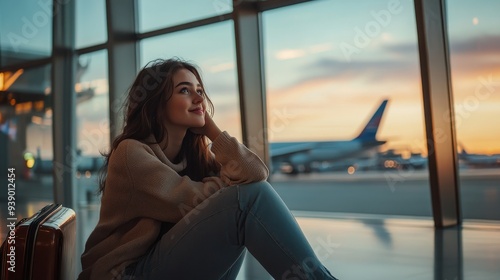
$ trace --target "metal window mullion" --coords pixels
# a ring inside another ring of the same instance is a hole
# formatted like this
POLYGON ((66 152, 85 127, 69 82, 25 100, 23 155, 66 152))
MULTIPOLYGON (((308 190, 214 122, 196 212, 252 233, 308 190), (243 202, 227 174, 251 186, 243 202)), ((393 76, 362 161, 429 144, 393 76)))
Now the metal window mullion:
POLYGON ((415 6, 421 71, 428 154, 431 197, 435 227, 440 228, 461 224, 461 217, 459 199, 458 173, 457 169, 458 163, 456 151, 456 137, 454 127, 454 105, 452 96, 449 57, 447 39, 445 4, 445 0, 415 0, 415 6))
POLYGON ((76 50, 76 54, 79 56, 95 52, 106 49, 108 46, 108 44, 107 43, 103 43, 101 44, 95 45, 82 48, 76 50))
POLYGON ((164 35, 170 33, 182 31, 212 24, 217 23, 228 20, 232 18, 232 13, 226 13, 228 14, 223 14, 190 22, 168 27, 137 34, 137 39, 144 39, 157 36, 164 35))
POLYGON ((269 163, 268 150, 266 110, 264 76, 262 48, 262 43, 260 15, 255 4, 243 2, 234 7, 234 19, 237 62, 238 82, 241 115, 243 140, 245 144, 267 163, 269 163))
MULTIPOLYGON (((314 0, 268 0, 266 1, 256 2, 258 9, 259 12, 268 11, 274 9, 285 7, 297 4, 300 4, 313 1, 314 0)), ((243 1, 244 0, 239 0, 239 2, 243 1)))
POLYGON ((68 1, 61 3, 58 1, 53 1, 53 42, 52 65, 52 80, 51 84, 53 105, 53 146, 54 156, 53 160, 54 174, 54 202, 75 209, 76 206, 74 192, 76 183, 75 176, 77 162, 78 160, 76 150, 76 103, 75 86, 76 59, 74 51, 75 41, 75 5, 74 1, 68 1))
MULTIPOLYGON (((242 136, 244 144, 253 151, 269 165, 267 132, 266 113, 263 60, 262 49, 261 23, 257 5, 250 2, 241 2, 238 0, 233 0, 233 15, 235 30, 235 36, 237 63, 238 84, 242 127, 242 136)), ((250 279, 270 279, 269 275, 256 259, 251 254, 247 254, 245 259, 246 277, 250 279)))
POLYGON ((110 124, 110 143, 112 143, 113 139, 121 133, 123 123, 121 107, 126 96, 128 88, 132 83, 135 77, 138 66, 138 51, 135 32, 136 12, 135 0, 106 0, 106 6, 108 41, 109 93, 109 102, 110 106, 109 110, 110 124))

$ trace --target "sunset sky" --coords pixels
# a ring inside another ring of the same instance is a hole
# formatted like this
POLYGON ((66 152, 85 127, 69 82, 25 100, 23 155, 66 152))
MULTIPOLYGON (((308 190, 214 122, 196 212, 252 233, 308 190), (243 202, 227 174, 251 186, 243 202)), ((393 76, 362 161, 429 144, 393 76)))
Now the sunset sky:
MULTIPOLYGON (((352 1, 322 0, 270 11, 263 14, 264 55, 270 141, 345 140, 354 137, 383 99, 390 99, 377 138, 388 141, 387 148, 425 153, 423 110, 413 1, 366 0, 352 1)), ((448 1, 448 25, 453 89, 456 112, 458 141, 473 153, 500 153, 500 27, 500 1, 488 0, 474 1, 448 1)), ((152 59, 176 56, 192 61, 200 66, 207 90, 215 105, 215 121, 224 129, 241 139, 235 53, 232 20, 209 26, 145 40, 140 43, 141 66, 152 59)), ((81 85, 96 87, 97 95, 93 100, 80 104, 77 113, 79 117, 79 140, 88 144, 88 131, 94 131, 106 139, 106 129, 101 125, 107 118, 107 53, 103 51, 80 58, 82 63, 90 63, 89 71, 82 76, 81 85)), ((183 3, 184 9, 175 10, 167 7, 165 1, 139 1, 139 30, 146 31, 224 12, 226 0, 204 1, 204 6, 183 3)), ((106 39, 103 6, 104 1, 85 1, 85 12, 77 14, 77 45, 102 43, 106 39)), ((8 24, 22 24, 21 16, 29 17, 37 11, 30 6, 21 15, 11 16, 8 21, 0 19, 2 30, 0 34, 2 50, 6 48, 5 29, 15 30, 8 24)), ((31 46, 46 45, 38 34, 32 41, 31 46)), ((107 145, 105 139, 98 143, 92 140, 95 151, 107 145)), ((36 51, 43 52, 51 47, 41 47, 36 51)), ((32 126, 33 133, 42 129, 32 126)))

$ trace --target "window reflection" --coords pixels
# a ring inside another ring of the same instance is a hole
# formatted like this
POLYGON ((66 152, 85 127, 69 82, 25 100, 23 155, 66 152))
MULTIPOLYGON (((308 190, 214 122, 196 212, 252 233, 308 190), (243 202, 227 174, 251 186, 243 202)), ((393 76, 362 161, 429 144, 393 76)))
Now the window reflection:
POLYGON ((232 20, 211 25, 165 35, 141 41, 140 50, 141 66, 152 60, 159 58, 170 58, 175 56, 192 62, 199 66, 201 73, 207 92, 215 107, 214 121, 224 130, 226 130, 233 136, 237 138, 241 141, 241 127, 238 94, 236 66, 235 57, 233 29, 232 20))
MULTIPOLYGON (((78 59, 75 89, 77 95, 76 116, 76 151, 77 155, 76 166, 76 188, 75 193, 78 203, 76 210, 78 218, 78 229, 79 235, 76 248, 78 256, 83 252, 85 242, 98 221, 98 217, 100 200, 98 194, 98 184, 99 172, 104 163, 104 157, 100 154, 109 150, 109 139, 110 135, 109 126, 109 98, 107 53, 105 50, 82 55, 78 59)), ((81 263, 77 263, 79 271, 81 263)))
POLYGON ((412 1, 360 1, 355 5, 348 5, 340 1, 317 1, 265 12, 263 16, 269 135, 273 175, 273 184, 292 209, 305 210, 424 216, 431 215, 430 195, 428 184, 427 159, 416 31, 412 1), (301 199, 287 202, 288 197, 301 197, 301 199))
POLYGON ((448 22, 451 68, 455 115, 455 125, 457 136, 457 148, 460 165, 460 184, 462 208, 464 219, 487 219, 500 220, 500 141, 500 128, 497 123, 500 118, 500 95, 496 93, 500 90, 500 30, 496 27, 500 26, 500 20, 496 12, 500 9, 500 2, 484 0, 478 1, 461 0, 457 1, 447 1, 448 22))
POLYGON ((75 88, 77 96, 76 118, 77 144, 77 153, 78 157, 76 174, 79 193, 77 194, 80 200, 92 199, 92 196, 88 197, 87 192, 94 194, 97 189, 97 183, 98 172, 103 164, 103 158, 100 152, 107 152, 109 148, 109 104, 107 62, 107 51, 100 51, 93 53, 83 55, 78 58, 78 68, 75 88))
MULTIPOLYGON (((16 214, 18 219, 32 213, 34 205, 49 203, 53 200, 52 181, 52 162, 53 158, 52 141, 52 111, 50 73, 51 69, 50 65, 41 67, 0 72, 0 155, 0 167, 3 171, 9 168, 15 168, 16 204, 16 214)), ((7 220, 6 211, 0 211, 1 226, 0 236, 3 237, 7 228, 4 224, 7 220)), ((1 209, 7 209, 7 192, 0 192, 0 205, 1 209)), ((4 177, 6 173, 2 173, 0 179, 4 177)))

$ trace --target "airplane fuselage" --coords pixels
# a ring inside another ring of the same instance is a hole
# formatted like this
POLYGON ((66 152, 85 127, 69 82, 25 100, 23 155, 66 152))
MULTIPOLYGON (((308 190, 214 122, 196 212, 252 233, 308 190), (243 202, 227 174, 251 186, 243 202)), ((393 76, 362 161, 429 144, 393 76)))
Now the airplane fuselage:
POLYGON ((285 163, 293 166, 294 168, 300 166, 309 166, 314 162, 322 162, 326 161, 331 162, 339 161, 355 157, 364 157, 372 150, 385 142, 381 141, 365 142, 361 140, 355 139, 348 141, 335 141, 313 142, 289 142, 271 143, 271 150, 282 149, 297 147, 308 147, 308 149, 303 151, 283 156, 275 156, 274 158, 271 152, 271 156, 273 163, 273 167, 278 169, 281 164, 285 163))
POLYGON ((357 137, 347 141, 326 141, 304 142, 290 142, 270 143, 271 157, 273 170, 279 170, 282 164, 290 165, 291 169, 290 173, 298 173, 302 169, 307 172, 311 170, 311 164, 315 162, 332 162, 357 157, 361 157, 374 148, 386 142, 377 140, 376 135, 388 100, 384 100, 366 124, 357 137))

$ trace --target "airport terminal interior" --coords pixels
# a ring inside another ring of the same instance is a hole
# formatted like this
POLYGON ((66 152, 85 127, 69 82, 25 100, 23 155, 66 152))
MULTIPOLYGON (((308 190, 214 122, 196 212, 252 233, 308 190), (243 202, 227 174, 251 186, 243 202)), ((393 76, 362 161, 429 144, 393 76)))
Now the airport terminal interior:
MULTIPOLYGON (((8 210, 19 220, 32 215, 49 203, 60 203, 76 211, 77 223, 75 277, 81 270, 80 258, 89 235, 99 220, 100 198, 98 191, 99 173, 111 143, 123 127, 123 101, 139 69, 156 59, 176 57, 192 62, 199 67, 206 91, 215 106, 213 121, 263 159, 271 172, 268 180, 292 212, 318 257, 333 274, 341 279, 373 279, 500 280, 500 16, 500 0, 176 0, 26 0, 0 2, 0 235, 2 241, 7 237, 8 210), (15 180, 5 177, 9 169, 15 174, 15 180)), ((248 252, 237 280, 272 279, 263 267, 248 252)), ((293 274, 289 279, 303 279, 293 274)))

